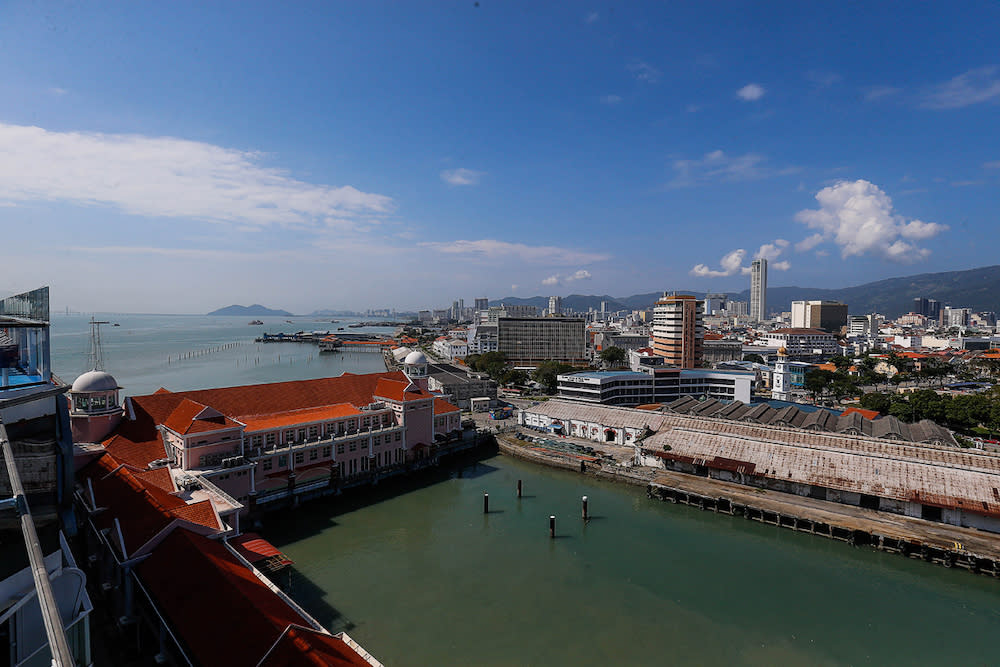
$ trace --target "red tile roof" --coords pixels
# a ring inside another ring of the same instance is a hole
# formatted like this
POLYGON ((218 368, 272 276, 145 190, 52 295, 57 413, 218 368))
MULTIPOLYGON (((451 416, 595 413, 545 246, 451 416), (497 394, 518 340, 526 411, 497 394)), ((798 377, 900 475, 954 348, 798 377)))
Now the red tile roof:
POLYGON ((219 531, 223 530, 210 500, 205 500, 173 509, 172 514, 178 518, 219 531))
POLYGON ((176 492, 177 488, 173 481, 169 468, 165 467, 149 470, 144 470, 137 472, 133 472, 134 476, 145 484, 154 486, 164 490, 170 493, 176 492))
POLYGON ((285 426, 311 422, 320 422, 355 415, 361 415, 361 411, 348 403, 336 405, 260 415, 242 416, 240 420, 245 424, 247 432, 278 428, 285 426))
POLYGON ((881 416, 881 413, 877 411, 852 407, 845 410, 840 414, 842 416, 854 413, 857 413, 870 420, 874 420, 881 416))
POLYGON ((292 625, 288 627, 261 663, 260 667, 295 667, 309 665, 338 667, 343 666, 369 667, 367 662, 341 639, 305 627, 292 625))
POLYGON ((300 625, 307 622, 261 581, 220 543, 183 529, 174 529, 136 568, 144 584, 198 663, 206 665, 257 665, 290 624, 300 625))
POLYGON ((414 391, 405 391, 410 385, 409 380, 404 377, 403 381, 383 378, 379 380, 373 392, 373 396, 399 402, 431 398, 432 394, 418 388, 414 391))
POLYGON ((435 416, 448 413, 456 412, 460 412, 460 408, 453 405, 444 399, 438 398, 434 398, 434 407, 433 411, 435 416))
POLYGON ((205 405, 184 397, 162 424, 176 433, 183 435, 221 430, 222 429, 239 427, 241 425, 232 419, 205 405))

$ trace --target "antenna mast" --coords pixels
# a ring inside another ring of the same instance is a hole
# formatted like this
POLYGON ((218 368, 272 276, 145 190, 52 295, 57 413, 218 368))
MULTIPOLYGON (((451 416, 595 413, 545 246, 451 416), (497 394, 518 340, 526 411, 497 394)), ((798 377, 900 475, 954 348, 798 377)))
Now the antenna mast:
POLYGON ((92 370, 104 370, 103 361, 103 348, 101 340, 100 325, 109 324, 109 321, 97 321, 92 317, 90 322, 91 328, 91 335, 89 359, 89 364, 92 370))

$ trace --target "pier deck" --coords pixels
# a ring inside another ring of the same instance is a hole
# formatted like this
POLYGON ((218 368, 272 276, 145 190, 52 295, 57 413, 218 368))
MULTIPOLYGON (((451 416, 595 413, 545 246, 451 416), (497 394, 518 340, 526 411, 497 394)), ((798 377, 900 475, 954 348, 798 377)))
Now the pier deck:
POLYGON ((997 576, 1000 572, 1000 536, 973 529, 945 524, 773 491, 766 491, 729 482, 669 471, 658 471, 653 477, 649 488, 651 496, 719 512, 737 514, 766 523, 838 539, 855 544, 867 544, 876 548, 936 562, 949 566, 958 566, 997 576))

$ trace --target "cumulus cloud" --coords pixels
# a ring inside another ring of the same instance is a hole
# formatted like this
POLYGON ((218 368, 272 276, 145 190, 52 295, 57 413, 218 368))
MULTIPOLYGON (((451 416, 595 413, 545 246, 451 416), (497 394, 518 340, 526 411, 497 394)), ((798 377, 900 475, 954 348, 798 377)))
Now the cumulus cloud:
POLYGON ((299 181, 280 169, 261 166, 263 154, 170 137, 51 131, 38 127, 0 124, 0 200, 9 203, 36 201, 68 202, 79 205, 115 207, 129 214, 154 217, 185 218, 255 227, 274 225, 342 226, 390 212, 394 208, 391 197, 363 192, 351 186, 336 187, 299 181))
POLYGON ((777 259, 788 246, 789 242, 784 239, 776 239, 774 242, 761 245, 758 251, 754 256, 756 258, 768 259, 769 261, 777 259))
POLYGON ((612 94, 603 96, 600 100, 602 104, 613 106, 619 104, 622 100, 622 96, 612 94))
POLYGON ((733 275, 741 271, 743 261, 746 256, 746 250, 741 248, 732 251, 723 256, 720 261, 721 270, 714 270, 705 264, 698 264, 690 270, 691 275, 702 277, 721 277, 733 275))
MULTIPOLYGON (((698 264, 691 269, 690 274, 699 277, 723 277, 738 274, 749 274, 751 270, 750 265, 742 265, 748 253, 745 249, 740 248, 732 251, 723 256, 720 261, 720 269, 713 269, 705 264, 698 264)), ((788 270, 791 266, 788 261, 774 262, 791 244, 786 240, 778 238, 769 243, 765 243, 760 246, 757 252, 753 254, 753 259, 766 259, 769 263, 769 268, 781 271, 788 270)))
POLYGON ((924 258, 931 253, 928 249, 920 247, 912 242, 931 238, 948 229, 947 225, 906 219, 895 212, 890 197, 877 186, 865 180, 845 181, 823 189, 815 196, 821 208, 800 211, 795 217, 798 222, 818 231, 797 244, 797 250, 809 250, 826 241, 833 241, 841 250, 842 258, 870 254, 896 262, 913 262, 924 258))
POLYGON ((508 260, 513 258, 530 263, 545 263, 562 265, 575 264, 583 264, 610 259, 609 255, 599 253, 548 246, 534 246, 491 239, 461 240, 445 242, 424 242, 419 245, 442 253, 454 255, 465 255, 479 258, 508 260))
POLYGON ((454 169, 441 171, 440 178, 446 183, 453 186, 477 185, 484 173, 482 172, 464 168, 458 168, 454 169))
POLYGON ((949 109, 960 108, 984 102, 1000 100, 1000 66, 992 65, 970 70, 959 75, 946 82, 934 86, 925 91, 921 104, 924 108, 935 109, 949 109))
POLYGON ((762 155, 750 153, 740 156, 729 155, 720 149, 705 154, 701 159, 678 159, 673 162, 675 177, 668 185, 673 188, 689 187, 715 181, 730 182, 756 180, 794 173, 798 169, 794 167, 773 168, 767 165, 767 158, 762 155))
POLYGON ((744 101, 756 101, 760 99, 764 96, 766 91, 761 85, 755 83, 751 83, 741 88, 737 92, 737 96, 744 101))
POLYGON ((628 69, 637 80, 652 84, 658 82, 661 75, 660 71, 655 68, 646 62, 639 61, 628 65, 628 69))
POLYGON ((542 285, 549 286, 566 284, 582 280, 588 280, 592 278, 592 275, 588 270, 581 269, 568 276, 563 276, 559 274, 555 274, 544 279, 543 278, 542 285))

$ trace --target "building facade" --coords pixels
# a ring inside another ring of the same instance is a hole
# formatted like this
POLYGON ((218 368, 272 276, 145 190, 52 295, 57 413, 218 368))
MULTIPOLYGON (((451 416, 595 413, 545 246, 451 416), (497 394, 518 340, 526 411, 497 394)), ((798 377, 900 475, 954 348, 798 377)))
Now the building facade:
POLYGON ((725 401, 750 402, 756 376, 755 372, 741 371, 648 367, 638 371, 588 371, 557 376, 559 398, 607 405, 630 406, 657 403, 668 403, 681 397, 712 398, 725 401))
POLYGON ((753 260, 751 264, 751 275, 750 298, 749 315, 752 321, 762 322, 767 319, 767 305, 766 301, 767 283, 767 260, 762 258, 753 260))
POLYGON ((848 305, 839 302, 823 300, 813 300, 809 301, 792 301, 791 306, 791 328, 816 328, 832 333, 839 333, 848 321, 848 305))
POLYGON ((839 354, 841 350, 836 337, 832 334, 818 329, 804 328, 784 328, 775 330, 766 334, 767 345, 785 349, 787 354, 791 358, 807 356, 821 357, 839 354))
POLYGON ((702 317, 704 302, 690 295, 665 295, 655 304, 652 328, 652 347, 656 355, 664 357, 665 363, 683 368, 697 368, 703 363, 703 326, 702 317))
POLYGON ((498 340, 498 349, 513 365, 534 365, 546 361, 555 361, 575 365, 586 365, 588 361, 586 349, 585 321, 582 319, 558 317, 538 318, 502 317, 497 320, 498 340))

